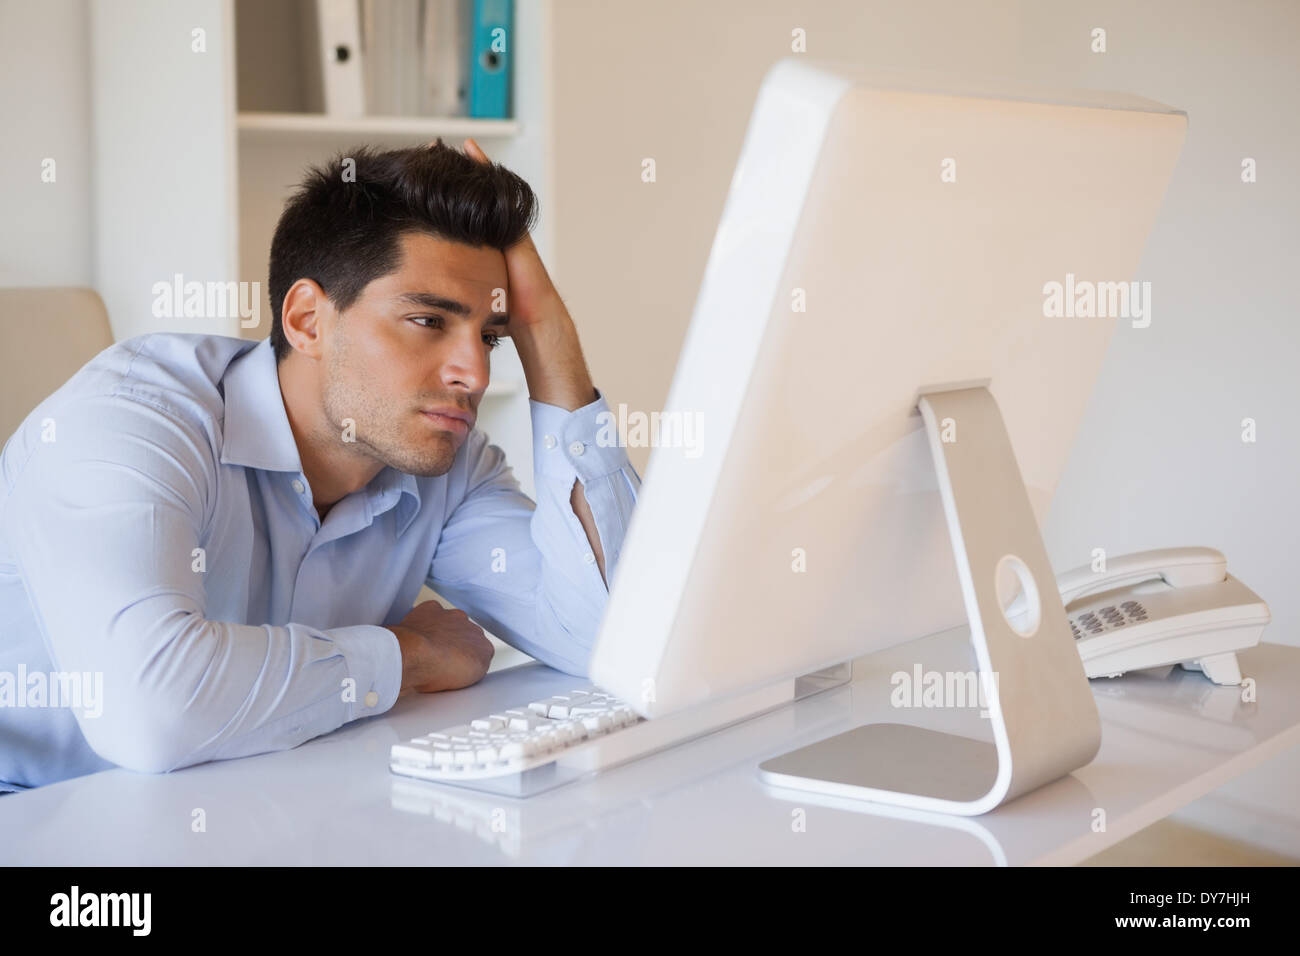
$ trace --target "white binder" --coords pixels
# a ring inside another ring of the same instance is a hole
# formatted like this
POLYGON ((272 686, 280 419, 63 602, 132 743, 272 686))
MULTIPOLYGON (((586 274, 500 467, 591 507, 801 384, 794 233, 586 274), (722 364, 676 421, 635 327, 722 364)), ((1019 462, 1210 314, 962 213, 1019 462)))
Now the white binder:
POLYGON ((306 109, 310 112, 320 112, 336 116, 362 116, 365 112, 363 85, 363 64, 359 5, 357 0, 302 0, 304 87, 306 109))

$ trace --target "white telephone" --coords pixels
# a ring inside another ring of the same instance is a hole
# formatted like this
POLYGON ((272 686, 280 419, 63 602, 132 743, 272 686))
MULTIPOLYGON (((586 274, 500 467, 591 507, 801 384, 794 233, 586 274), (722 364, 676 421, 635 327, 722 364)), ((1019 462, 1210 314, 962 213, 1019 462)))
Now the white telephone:
POLYGON ((1087 565, 1058 576, 1058 587, 1088 677, 1116 677, 1128 671, 1177 664, 1188 670, 1200 670, 1215 684, 1238 684, 1242 681, 1235 652, 1255 646, 1271 617, 1267 603, 1226 571, 1226 558, 1212 548, 1194 547, 1138 552, 1109 561, 1106 572, 1097 572, 1087 565))

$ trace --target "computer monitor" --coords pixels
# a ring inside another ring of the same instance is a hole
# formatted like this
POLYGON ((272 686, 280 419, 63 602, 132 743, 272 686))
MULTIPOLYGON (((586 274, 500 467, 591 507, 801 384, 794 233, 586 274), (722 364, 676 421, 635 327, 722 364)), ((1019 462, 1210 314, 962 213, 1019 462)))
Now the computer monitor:
POLYGON ((1089 92, 1051 93, 790 57, 772 67, 760 88, 665 407, 666 421, 695 420, 698 441, 653 448, 591 661, 590 678, 651 719, 781 682, 969 621, 980 670, 994 674, 994 747, 887 725, 762 766, 768 782, 946 812, 977 814, 1090 761, 1100 742, 1099 723, 1039 533, 1117 321, 1152 322, 1150 286, 1132 282, 1185 135, 1185 114, 1136 96, 1089 92), (914 780, 870 775, 883 756, 912 766, 914 780), (935 777, 926 767, 940 761, 968 769, 935 777), (1018 592, 1027 618, 1005 612, 1018 592))

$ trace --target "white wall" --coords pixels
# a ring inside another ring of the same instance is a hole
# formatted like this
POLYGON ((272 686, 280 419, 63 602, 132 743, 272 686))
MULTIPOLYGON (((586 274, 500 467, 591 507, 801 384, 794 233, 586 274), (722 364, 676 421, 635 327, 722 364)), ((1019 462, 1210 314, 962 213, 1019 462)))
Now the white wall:
POLYGON ((97 0, 0 1, 0 286, 70 285, 95 287, 106 303, 116 340, 157 329, 237 334, 238 320, 153 317, 153 284, 180 273, 188 279, 221 281, 235 277, 233 126, 233 71, 223 65, 229 55, 227 5, 220 0, 138 0, 129 6, 97 0), (207 30, 207 53, 191 52, 191 30, 197 26, 207 30), (55 183, 42 182, 42 162, 54 158, 55 183), (148 170, 148 189, 131 189, 140 168, 148 170))
POLYGON ((88 286, 92 279, 91 224, 91 152, 87 15, 85 0, 48 0, 42 3, 0 0, 0 223, 0 286, 88 286), (47 158, 54 159, 54 183, 42 182, 42 163, 47 158))
POLYGON ((95 286, 105 301, 117 340, 152 331, 177 331, 238 336, 239 316, 154 315, 155 283, 171 283, 178 274, 183 282, 224 283, 238 279, 233 6, 221 0, 136 0, 128 6, 107 0, 89 0, 92 105, 94 129, 95 286))
MULTIPOLYGON (((1044 532, 1057 570, 1088 562, 1094 546, 1113 554, 1156 546, 1205 543, 1227 552, 1232 570, 1267 599, 1275 615, 1267 639, 1300 645, 1300 588, 1296 584, 1300 510, 1294 484, 1300 471, 1300 337, 1291 278, 1300 248, 1300 179, 1295 175, 1300 126, 1300 5, 1283 1, 1230 4, 1205 0, 1093 1, 1087 3, 836 0, 800 4, 784 0, 675 0, 618 6, 616 16, 602 0, 568 0, 555 6, 556 277, 580 329, 594 377, 613 402, 648 411, 662 407, 759 81, 774 59, 790 54, 791 30, 805 29, 809 55, 898 68, 995 74, 1043 86, 1125 90, 1185 109, 1189 115, 1188 139, 1138 276, 1153 283, 1151 328, 1118 330, 1044 532), (1240 422, 1248 416, 1258 421, 1258 442, 1242 444, 1240 422), (1240 161, 1257 159, 1259 182, 1240 183, 1240 161), (1107 29, 1108 52, 1090 52, 1090 30, 1107 29), (639 181, 641 158, 657 161, 657 184, 639 181)), ((1300 747, 1232 785, 1238 820, 1257 811, 1299 847, 1300 747), (1267 806, 1286 793, 1290 809, 1267 806)), ((1222 818, 1229 831, 1247 838, 1260 835, 1201 805, 1191 818, 1222 818)), ((643 474, 648 450, 628 450, 643 474)))

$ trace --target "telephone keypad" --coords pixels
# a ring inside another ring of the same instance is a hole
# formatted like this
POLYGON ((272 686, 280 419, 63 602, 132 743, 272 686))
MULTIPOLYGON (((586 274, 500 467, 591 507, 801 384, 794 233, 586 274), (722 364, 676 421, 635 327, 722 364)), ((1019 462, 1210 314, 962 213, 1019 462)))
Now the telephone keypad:
POLYGON ((1069 618, 1074 639, 1079 641, 1084 635, 1095 636, 1134 623, 1141 623, 1148 620, 1148 613, 1139 601, 1129 600, 1117 606, 1110 605, 1069 618))

